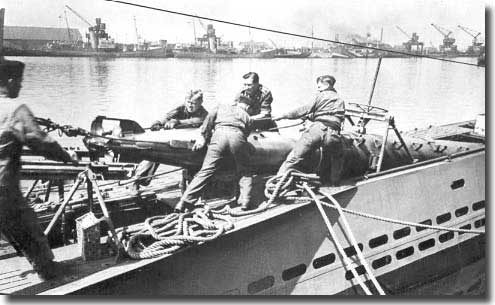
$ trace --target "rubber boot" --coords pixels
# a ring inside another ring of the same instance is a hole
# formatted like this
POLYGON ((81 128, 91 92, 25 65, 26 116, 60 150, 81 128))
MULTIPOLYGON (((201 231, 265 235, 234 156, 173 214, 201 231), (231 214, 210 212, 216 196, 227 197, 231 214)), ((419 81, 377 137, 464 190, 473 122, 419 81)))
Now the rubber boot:
POLYGON ((239 192, 238 203, 241 207, 242 210, 248 210, 253 209, 253 206, 251 193, 253 185, 253 177, 251 176, 242 176, 239 181, 239 192))

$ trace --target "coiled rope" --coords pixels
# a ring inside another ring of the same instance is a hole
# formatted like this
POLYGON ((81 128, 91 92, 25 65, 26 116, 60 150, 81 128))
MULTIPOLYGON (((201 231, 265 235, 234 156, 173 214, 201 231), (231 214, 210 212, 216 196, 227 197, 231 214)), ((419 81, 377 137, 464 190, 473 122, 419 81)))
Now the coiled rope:
POLYGON ((146 219, 144 223, 130 227, 121 229, 117 233, 124 245, 124 248, 128 256, 133 259, 141 259, 152 258, 172 253, 188 245, 201 243, 215 239, 227 231, 233 228, 233 223, 229 218, 211 213, 207 208, 200 208, 188 213, 174 213, 162 216, 157 216, 146 219))

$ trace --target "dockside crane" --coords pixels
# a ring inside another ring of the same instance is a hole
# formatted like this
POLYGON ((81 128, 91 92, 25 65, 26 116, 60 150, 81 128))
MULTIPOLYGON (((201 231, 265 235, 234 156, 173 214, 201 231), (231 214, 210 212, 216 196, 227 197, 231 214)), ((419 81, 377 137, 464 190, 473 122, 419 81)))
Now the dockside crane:
POLYGON ((395 27, 410 39, 407 42, 403 43, 407 51, 422 54, 423 52, 424 43, 423 42, 419 42, 419 37, 416 32, 413 32, 411 36, 408 33, 398 26, 395 27))
POLYGON ((455 44, 455 38, 449 36, 453 33, 449 30, 439 26, 433 23, 430 24, 438 31, 438 32, 442 34, 443 38, 443 44, 439 46, 440 52, 447 53, 457 53, 457 47, 455 44))
POLYGON ((96 25, 93 25, 76 11, 66 4, 65 7, 68 9, 88 26, 89 35, 87 37, 90 43, 92 48, 96 50, 101 49, 105 49, 112 50, 115 48, 115 44, 109 40, 109 36, 105 31, 106 26, 105 23, 101 23, 101 18, 96 18, 96 25))
POLYGON ((478 37, 482 34, 481 33, 463 26, 459 25, 457 26, 466 33, 473 38, 472 43, 473 44, 469 47, 467 52, 473 54, 478 54, 480 53, 483 46, 484 42, 478 41, 478 37))

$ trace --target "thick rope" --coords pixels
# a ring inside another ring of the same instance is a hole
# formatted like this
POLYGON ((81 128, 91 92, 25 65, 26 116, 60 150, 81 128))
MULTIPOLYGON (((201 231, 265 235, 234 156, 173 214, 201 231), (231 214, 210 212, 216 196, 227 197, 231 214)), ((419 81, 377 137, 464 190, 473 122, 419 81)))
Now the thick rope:
MULTIPOLYGON (((409 226, 414 227, 419 227, 427 229, 431 229, 441 231, 447 231, 463 233, 481 234, 485 234, 485 231, 479 230, 462 229, 439 226, 429 225, 400 220, 384 217, 374 215, 368 213, 360 212, 345 208, 341 208, 344 212, 367 218, 373 219, 381 221, 409 226)), ((333 205, 325 202, 321 203, 326 206, 331 208, 336 209, 335 202, 333 205)), ((319 190, 319 194, 320 193, 331 200, 333 202, 329 194, 319 190)))
POLYGON ((190 213, 174 213, 162 216, 157 216, 146 219, 144 223, 129 228, 125 228, 119 231, 120 238, 123 242, 127 255, 133 259, 139 259, 152 258, 167 254, 170 254, 189 245, 201 243, 215 239, 227 231, 233 228, 233 223, 229 218, 219 215, 215 215, 208 210, 199 208, 190 213))
MULTIPOLYGON (((358 246, 358 244, 347 220, 338 201, 332 196, 328 195, 327 197, 333 202, 338 211, 340 217, 350 240, 356 252, 361 264, 363 265, 367 273, 370 277, 375 287, 378 291, 380 295, 385 295, 385 293, 381 286, 377 280, 363 255, 361 250, 358 246)), ((309 188, 306 184, 305 189, 309 188)))
POLYGON ((361 277, 357 273, 356 268, 353 267, 354 263, 347 257, 345 251, 340 243, 327 215, 326 214, 319 199, 317 197, 315 193, 308 187, 307 183, 304 183, 304 188, 310 195, 313 199, 325 223, 333 241, 334 242, 339 253, 345 265, 346 269, 350 270, 354 277, 358 282, 360 286, 367 295, 372 295, 371 291, 368 288, 363 282, 361 277))

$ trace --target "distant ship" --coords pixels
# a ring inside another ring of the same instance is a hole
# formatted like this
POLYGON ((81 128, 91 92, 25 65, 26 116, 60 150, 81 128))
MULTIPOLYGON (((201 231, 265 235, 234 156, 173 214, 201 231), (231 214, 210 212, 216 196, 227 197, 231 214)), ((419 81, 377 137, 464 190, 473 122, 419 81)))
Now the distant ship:
POLYGON ((71 48, 63 49, 31 49, 25 50, 8 48, 4 49, 4 54, 7 56, 18 56, 61 57, 91 57, 116 58, 120 57, 135 58, 164 58, 173 57, 173 52, 166 47, 161 47, 161 48, 145 50, 130 51, 126 51, 119 49, 104 50, 100 49, 99 50, 87 49, 69 49, 71 48))
POLYGON ((311 54, 311 50, 307 49, 290 49, 280 48, 278 49, 277 49, 275 54, 274 57, 277 58, 306 58, 310 56, 311 54))
POLYGON ((271 49, 254 51, 255 52, 242 52, 236 50, 232 48, 210 50, 210 49, 200 46, 196 46, 192 46, 182 47, 173 49, 173 56, 177 58, 238 58, 273 58, 275 54, 275 50, 271 49))

